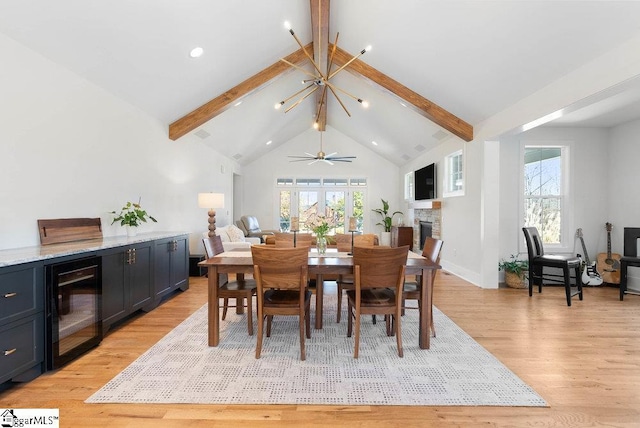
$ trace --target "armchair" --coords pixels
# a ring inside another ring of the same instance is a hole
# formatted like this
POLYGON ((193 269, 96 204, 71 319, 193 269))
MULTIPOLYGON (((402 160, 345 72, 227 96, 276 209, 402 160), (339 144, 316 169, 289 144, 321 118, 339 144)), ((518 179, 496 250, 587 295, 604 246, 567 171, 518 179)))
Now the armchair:
POLYGON ((242 216, 240 220, 236 221, 236 225, 241 229, 246 237, 254 237, 262 239, 263 235, 273 235, 280 230, 263 230, 261 229, 257 219, 255 216, 250 216, 246 215, 242 216))

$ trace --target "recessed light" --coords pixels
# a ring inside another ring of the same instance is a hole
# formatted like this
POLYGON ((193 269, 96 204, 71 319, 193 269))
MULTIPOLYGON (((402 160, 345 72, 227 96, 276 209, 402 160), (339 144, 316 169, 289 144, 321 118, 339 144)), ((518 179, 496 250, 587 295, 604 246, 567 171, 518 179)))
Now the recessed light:
POLYGON ((376 146, 379 144, 375 141, 372 141, 371 143, 376 146))
POLYGON ((272 140, 270 140, 266 142, 266 145, 268 145, 272 144, 272 140))
POLYGON ((242 104, 242 101, 240 101, 234 104, 234 108, 236 106, 240 106, 238 105, 242 104))
POLYGON ((197 48, 192 49, 190 53, 190 57, 195 58, 196 58, 200 57, 203 53, 204 52, 203 48, 199 47, 195 47, 197 48))

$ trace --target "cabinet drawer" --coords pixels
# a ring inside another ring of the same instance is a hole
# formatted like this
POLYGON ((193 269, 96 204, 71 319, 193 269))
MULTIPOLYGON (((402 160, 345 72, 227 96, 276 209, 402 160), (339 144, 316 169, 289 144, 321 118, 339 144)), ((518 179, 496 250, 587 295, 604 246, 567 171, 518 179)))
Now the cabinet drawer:
POLYGON ((41 313, 28 318, 15 322, 0 327, 0 382, 4 382, 41 363, 44 361, 44 340, 43 336, 44 332, 44 315, 41 313))
POLYGON ((38 278, 42 275, 42 266, 32 266, 0 271, 0 323, 13 321, 17 319, 43 310, 44 291, 38 278))

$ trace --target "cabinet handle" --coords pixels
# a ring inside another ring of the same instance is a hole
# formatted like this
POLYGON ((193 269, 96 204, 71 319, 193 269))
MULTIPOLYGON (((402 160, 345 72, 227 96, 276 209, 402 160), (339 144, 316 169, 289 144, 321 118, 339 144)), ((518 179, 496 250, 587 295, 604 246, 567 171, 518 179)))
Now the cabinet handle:
POLYGON ((136 249, 133 249, 131 250, 132 254, 132 259, 131 264, 135 264, 136 262, 136 249))
POLYGON ((173 243, 173 251, 177 251, 178 247, 178 245, 177 241, 174 240, 173 243))
POLYGON ((7 356, 13 354, 15 351, 16 353, 17 348, 14 348, 10 350, 5 350, 4 352, 4 356, 7 356))
POLYGON ((9 298, 17 296, 18 293, 16 292, 11 292, 6 294, 5 293, 4 298, 9 298))

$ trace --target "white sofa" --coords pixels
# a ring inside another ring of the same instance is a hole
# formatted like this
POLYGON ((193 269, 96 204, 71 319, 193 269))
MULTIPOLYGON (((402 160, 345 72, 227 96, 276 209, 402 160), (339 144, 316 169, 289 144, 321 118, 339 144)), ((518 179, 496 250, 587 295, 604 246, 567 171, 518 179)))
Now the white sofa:
MULTIPOLYGON (((220 236, 223 245, 224 251, 230 251, 239 248, 244 248, 249 249, 254 244, 260 244, 261 242, 260 238, 249 237, 245 237, 243 231, 234 225, 226 225, 228 226, 217 227, 215 231, 216 235, 220 236)), ((208 232, 203 232, 203 238, 208 238, 208 232)))

